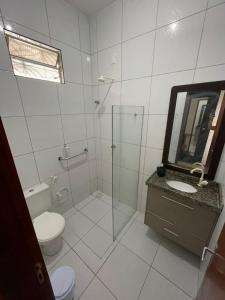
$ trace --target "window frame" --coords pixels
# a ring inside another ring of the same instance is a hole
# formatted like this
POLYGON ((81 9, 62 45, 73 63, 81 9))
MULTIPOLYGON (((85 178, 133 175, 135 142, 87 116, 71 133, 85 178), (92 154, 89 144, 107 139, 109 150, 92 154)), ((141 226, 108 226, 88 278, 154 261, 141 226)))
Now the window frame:
POLYGON ((21 34, 4 28, 4 33, 8 49, 14 75, 17 76, 33 79, 41 80, 60 84, 64 84, 65 82, 63 63, 62 54, 62 50, 58 48, 39 41, 37 40, 21 34), (10 44, 10 38, 29 44, 27 45, 32 45, 49 51, 55 53, 57 53, 57 61, 58 67, 55 67, 51 65, 47 64, 43 62, 39 62, 34 60, 19 56, 14 55, 10 53, 10 47, 9 42, 10 44), (41 66, 52 69, 57 70, 59 77, 59 81, 56 81, 45 79, 33 77, 20 75, 15 74, 15 72, 12 59, 16 59, 22 62, 24 62, 32 64, 35 66, 41 66))

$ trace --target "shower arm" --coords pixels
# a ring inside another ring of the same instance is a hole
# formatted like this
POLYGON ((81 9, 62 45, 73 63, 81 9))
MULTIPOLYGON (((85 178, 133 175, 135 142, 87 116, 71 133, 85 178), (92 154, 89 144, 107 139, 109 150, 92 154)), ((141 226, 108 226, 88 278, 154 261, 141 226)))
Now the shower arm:
POLYGON ((101 104, 103 106, 106 100, 111 89, 113 82, 114 84, 114 79, 111 79, 111 81, 106 94, 101 104))

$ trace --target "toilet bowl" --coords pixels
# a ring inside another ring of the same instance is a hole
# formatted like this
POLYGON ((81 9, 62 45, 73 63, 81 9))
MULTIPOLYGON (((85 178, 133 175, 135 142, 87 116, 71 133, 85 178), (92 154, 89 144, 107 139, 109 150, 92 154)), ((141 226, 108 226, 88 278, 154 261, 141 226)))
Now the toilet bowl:
POLYGON ((32 218, 33 224, 38 241, 41 247, 42 251, 45 255, 50 256, 55 255, 61 249, 62 245, 62 236, 65 226, 65 220, 63 216, 57 213, 48 211, 51 207, 51 199, 48 184, 42 183, 31 188, 25 191, 24 193, 26 201, 30 214, 32 218))
POLYGON ((33 224, 38 241, 41 247, 42 251, 45 255, 50 256, 54 255, 59 252, 62 246, 62 234, 64 230, 65 226, 65 219, 60 214, 46 211, 39 216, 33 219, 33 224))

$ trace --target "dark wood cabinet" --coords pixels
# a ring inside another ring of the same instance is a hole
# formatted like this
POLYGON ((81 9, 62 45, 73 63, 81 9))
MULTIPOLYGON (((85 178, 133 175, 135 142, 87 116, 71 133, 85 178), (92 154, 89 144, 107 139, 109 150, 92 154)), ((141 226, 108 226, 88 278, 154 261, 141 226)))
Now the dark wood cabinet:
POLYGON ((147 200, 145 218, 145 224, 149 226, 155 231, 179 244, 185 248, 199 256, 202 254, 203 247, 207 245, 211 237, 214 228, 219 216, 217 212, 207 207, 199 205, 190 200, 186 197, 183 197, 174 193, 168 192, 152 186, 148 186, 147 200))

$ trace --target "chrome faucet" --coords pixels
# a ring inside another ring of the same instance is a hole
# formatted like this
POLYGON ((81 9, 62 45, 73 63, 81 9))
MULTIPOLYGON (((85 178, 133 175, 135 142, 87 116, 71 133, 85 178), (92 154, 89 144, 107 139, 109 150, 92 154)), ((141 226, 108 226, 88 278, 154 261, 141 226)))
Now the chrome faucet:
POLYGON ((195 172, 201 173, 201 176, 197 185, 200 187, 206 186, 208 183, 208 181, 204 180, 204 174, 205 168, 203 164, 198 162, 197 162, 192 165, 198 166, 200 167, 193 168, 190 172, 192 175, 195 172))

